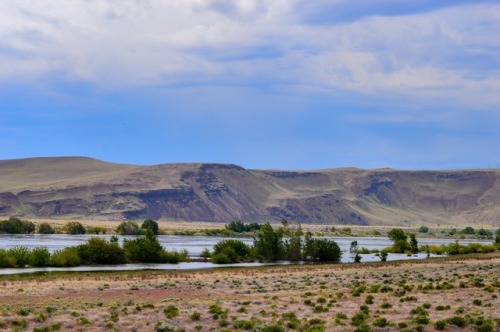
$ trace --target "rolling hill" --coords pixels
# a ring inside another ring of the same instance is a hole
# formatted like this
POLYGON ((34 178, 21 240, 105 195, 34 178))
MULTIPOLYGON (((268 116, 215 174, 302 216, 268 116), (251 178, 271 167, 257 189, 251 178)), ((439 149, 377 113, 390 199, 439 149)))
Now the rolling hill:
POLYGON ((305 223, 375 225, 435 224, 483 224, 497 227, 500 220, 500 170, 414 171, 405 171, 388 169, 368 170, 350 168, 309 171, 251 170, 229 164, 168 164, 145 166, 114 164, 83 157, 55 157, 8 160, 0 160, 0 216, 11 216, 68 219, 96 219, 119 220, 144 218, 195 221, 222 221, 239 220, 257 222, 285 219, 305 223))

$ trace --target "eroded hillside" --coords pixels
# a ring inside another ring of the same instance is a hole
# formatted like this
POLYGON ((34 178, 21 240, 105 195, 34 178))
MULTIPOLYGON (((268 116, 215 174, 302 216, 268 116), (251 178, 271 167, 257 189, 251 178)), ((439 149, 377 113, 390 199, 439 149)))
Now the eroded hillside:
POLYGON ((416 171, 341 169, 310 171, 281 171, 247 170, 239 166, 224 164, 171 164, 143 166, 112 164, 88 158, 69 157, 65 158, 38 158, 0 161, 0 214, 5 216, 16 215, 24 217, 61 218, 132 219, 145 218, 202 221, 220 221, 239 220, 260 222, 284 218, 305 223, 346 224, 371 224, 402 225, 413 222, 439 224, 485 223, 495 226, 500 218, 500 170, 447 171, 416 171))

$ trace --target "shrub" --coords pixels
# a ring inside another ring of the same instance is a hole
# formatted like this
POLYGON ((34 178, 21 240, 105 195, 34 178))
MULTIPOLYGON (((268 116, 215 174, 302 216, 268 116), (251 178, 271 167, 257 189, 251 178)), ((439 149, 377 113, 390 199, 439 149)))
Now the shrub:
POLYGON ((383 309, 387 309, 392 308, 392 304, 387 302, 383 302, 381 305, 382 310, 383 309))
POLYGON ((389 325, 389 323, 387 319, 383 317, 378 317, 373 321, 373 325, 377 327, 385 327, 389 325))
POLYGON ((254 322, 250 320, 237 320, 233 321, 233 328, 238 329, 250 330, 254 328, 254 322))
POLYGON ((11 217, 7 220, 0 221, 0 233, 17 234, 32 234, 35 230, 35 226, 32 222, 26 221, 15 217, 11 217))
POLYGON ((8 251, 3 249, 0 249, 0 268, 12 268, 16 266, 16 262, 14 258, 10 255, 8 251))
POLYGON ((429 228, 426 226, 421 226, 419 229, 419 233, 427 233, 429 232, 429 228))
POLYGON ((464 328, 467 324, 466 320, 461 316, 456 316, 449 318, 448 321, 449 324, 454 325, 460 328, 464 328))
POLYGON ((255 223, 247 224, 244 223, 240 221, 233 221, 228 224, 224 227, 228 230, 238 233, 246 232, 257 231, 260 229, 260 225, 255 223))
POLYGON ((414 324, 425 325, 429 324, 430 321, 428 316, 424 315, 418 315, 420 316, 415 316, 413 319, 414 324))
POLYGON ((81 260, 78 254, 77 247, 68 247, 66 248, 57 250, 51 255, 50 260, 50 266, 59 267, 77 266, 81 265, 81 260))
POLYGON ((198 312, 194 312, 190 315, 190 319, 193 321, 199 321, 201 317, 201 314, 198 312))
POLYGON ((45 222, 43 223, 41 223, 38 228, 38 233, 41 234, 54 234, 55 232, 55 231, 51 225, 49 223, 45 222))
POLYGON ((119 243, 109 242, 104 239, 97 237, 93 237, 88 239, 86 243, 78 246, 77 247, 78 254, 83 264, 122 264, 126 262, 126 257, 125 250, 121 248, 118 244, 119 243))
POLYGON ((65 226, 64 228, 67 234, 77 235, 80 234, 85 234, 86 232, 86 230, 84 226, 79 222, 68 222, 65 226))
POLYGON ((434 323, 434 328, 435 326, 436 330, 444 330, 448 324, 449 323, 445 320, 439 320, 434 323))
POLYGON ((356 312, 351 318, 351 322, 350 322, 352 326, 359 326, 363 323, 364 323, 367 317, 367 315, 363 312, 356 312))
POLYGON ((29 248, 24 246, 15 246, 8 250, 8 255, 12 257, 13 258, 15 262, 15 266, 23 268, 24 267, 30 263, 30 258, 31 252, 29 248))
POLYGON ((166 262, 168 258, 164 249, 160 244, 155 236, 152 231, 148 229, 146 232, 145 236, 142 236, 135 239, 125 239, 123 243, 123 247, 127 254, 127 256, 130 261, 150 263, 159 263, 166 262))
POLYGON ((43 247, 35 247, 31 252, 30 256, 29 265, 36 267, 42 267, 49 266, 50 262, 50 254, 47 248, 43 247))
POLYGON ((143 233, 141 229, 138 224, 132 221, 128 221, 120 223, 116 230, 117 234, 124 235, 142 235, 143 233))
POLYGON ((262 332, 285 332, 285 329, 282 327, 278 325, 266 325, 259 330, 262 332))
POLYGON ((164 309, 164 313, 166 318, 169 319, 176 317, 179 315, 179 311, 177 307, 173 305, 170 305, 164 309))
POLYGON ((340 248, 336 242, 332 240, 324 239, 314 239, 306 236, 305 250, 304 248, 305 253, 304 254, 307 259, 318 261, 322 261, 339 262, 341 258, 342 254, 340 248))
POLYGON ((213 251, 212 262, 218 264, 235 263, 246 260, 250 259, 251 251, 249 247, 245 243, 240 240, 228 239, 221 241, 214 245, 213 251))
POLYGON ((150 229, 153 233, 153 234, 158 235, 159 231, 159 226, 157 222, 151 219, 145 219, 140 227, 144 230, 150 229))

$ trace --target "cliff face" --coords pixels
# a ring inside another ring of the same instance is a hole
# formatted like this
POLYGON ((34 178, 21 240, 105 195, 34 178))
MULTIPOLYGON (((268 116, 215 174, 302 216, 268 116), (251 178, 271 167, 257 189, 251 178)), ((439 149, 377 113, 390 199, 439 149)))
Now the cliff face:
POLYGON ((247 170, 238 166, 223 164, 172 164, 145 166, 112 164, 81 157, 40 158, 0 161, 0 215, 51 218, 142 219, 146 218, 197 221, 222 221, 239 220, 257 222, 285 219, 307 223, 342 224, 401 224, 414 222, 447 224, 480 223, 495 225, 500 218, 500 171, 490 170, 464 171, 414 171, 339 169, 312 171, 269 171, 247 170))

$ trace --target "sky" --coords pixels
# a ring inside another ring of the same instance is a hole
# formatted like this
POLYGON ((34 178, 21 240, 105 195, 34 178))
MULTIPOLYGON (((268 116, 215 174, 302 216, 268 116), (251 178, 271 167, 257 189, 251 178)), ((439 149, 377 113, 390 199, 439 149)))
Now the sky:
POLYGON ((445 169, 500 168, 500 2, 496 0, 315 0, 119 0, 48 0, 44 1, 0 1, 0 159, 52 156, 86 156, 111 162, 145 165, 184 162, 211 162, 236 164, 249 169, 283 169, 306 170, 343 167, 414 169, 445 169))

